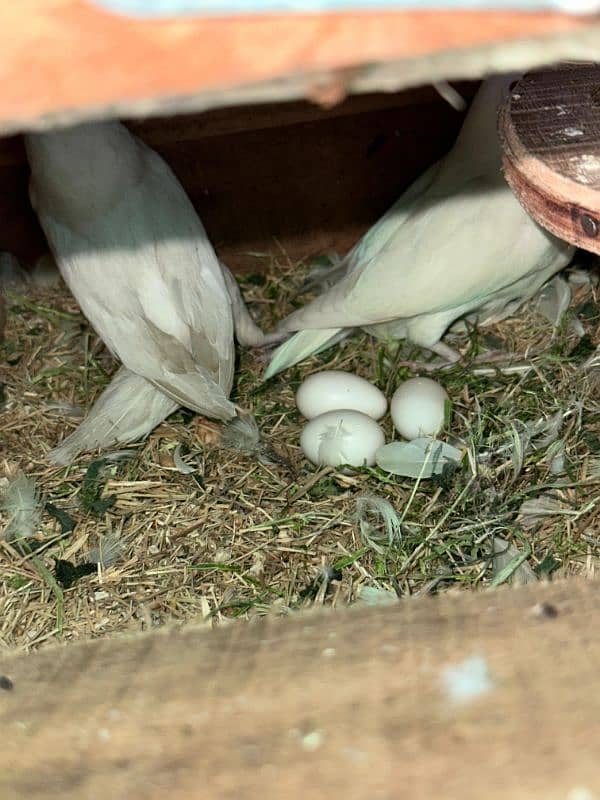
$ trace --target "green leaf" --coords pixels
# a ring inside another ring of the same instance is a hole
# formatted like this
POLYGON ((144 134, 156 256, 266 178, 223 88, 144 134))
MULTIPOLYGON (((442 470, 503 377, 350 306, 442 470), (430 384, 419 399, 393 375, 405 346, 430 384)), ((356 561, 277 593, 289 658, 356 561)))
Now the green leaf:
POLYGON ((452 401, 447 397, 444 402, 444 428, 447 428, 450 424, 452 416, 452 412, 453 406, 452 401))
POLYGON ((535 573, 540 577, 545 577, 549 576, 560 566, 560 562, 555 559, 551 554, 546 554, 540 563, 534 569, 535 573))
POLYGON ((312 499, 322 499, 326 497, 339 495, 345 493, 346 489, 342 486, 332 477, 326 477, 317 482, 309 491, 308 494, 312 499))
POLYGON ((7 583, 11 589, 17 590, 25 586, 31 582, 31 578, 27 578, 17 575, 15 575, 8 579, 7 583))
POLYGON ((364 547, 352 554, 350 554, 339 559, 333 564, 333 569, 337 571, 341 571, 348 566, 352 565, 354 563, 370 552, 370 547, 364 547))

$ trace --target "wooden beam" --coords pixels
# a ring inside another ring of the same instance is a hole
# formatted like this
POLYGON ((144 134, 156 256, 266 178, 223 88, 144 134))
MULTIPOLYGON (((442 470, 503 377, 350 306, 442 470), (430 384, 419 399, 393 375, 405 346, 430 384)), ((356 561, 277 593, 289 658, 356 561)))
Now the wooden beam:
POLYGON ((0 655, 0 796, 5 800, 97 799, 134 800, 211 798, 311 800, 382 798, 448 798, 502 800, 594 798, 600 790, 598 759, 600 704, 598 685, 600 583, 575 580, 474 594, 445 595, 436 599, 407 600, 384 608, 299 613, 286 619, 235 624, 215 630, 191 627, 50 648, 34 654, 0 655))
MULTIPOLYGON (((588 18, 541 12, 473 11, 444 11, 440 10, 255 16, 225 19, 192 17, 147 21, 108 14, 85 0, 21 0, 0 4, 0 125, 14 130, 53 119, 102 113, 131 108, 133 114, 156 107, 194 97, 199 108, 257 100, 243 93, 250 87, 270 84, 268 100, 310 95, 325 103, 338 101, 356 80, 364 82, 375 64, 423 59, 432 55, 453 53, 454 62, 460 53, 494 44, 573 34, 596 26, 588 18), (281 79, 292 80, 287 88, 281 79)), ((397 88, 410 84, 411 78, 396 77, 397 88)))

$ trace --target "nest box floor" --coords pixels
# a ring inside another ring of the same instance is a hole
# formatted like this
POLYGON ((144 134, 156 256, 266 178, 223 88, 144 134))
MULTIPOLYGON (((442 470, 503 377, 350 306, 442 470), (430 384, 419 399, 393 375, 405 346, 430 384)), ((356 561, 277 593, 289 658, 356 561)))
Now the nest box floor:
MULTIPOLYGON (((536 310, 534 301, 497 327, 452 334, 468 363, 436 373, 455 405, 449 435, 466 443, 469 453, 460 469, 436 481, 415 481, 385 474, 377 469, 317 470, 303 458, 299 445, 300 422, 293 395, 302 378, 319 369, 349 369, 371 380, 390 396, 398 383, 414 373, 410 363, 429 356, 406 345, 385 345, 362 333, 261 385, 262 365, 253 351, 241 351, 233 398, 254 413, 265 439, 278 452, 282 463, 267 464, 220 446, 220 425, 179 410, 121 462, 98 462, 98 456, 81 457, 69 470, 48 465, 47 452, 75 427, 116 368, 66 289, 37 291, 9 297, 7 332, 0 367, 3 396, 0 417, 0 481, 21 471, 36 482, 46 505, 29 554, 6 542, 0 543, 0 645, 32 649, 52 640, 97 637, 194 619, 213 625, 268 614, 292 614, 307 605, 389 601, 410 595, 477 589, 507 580, 594 573, 599 564, 600 442, 599 369, 582 369, 600 338, 599 290, 589 283, 576 288, 568 316, 557 331, 536 310), (357 499, 364 494, 385 497, 402 519, 402 536, 390 544, 378 518, 356 519, 357 499), (90 560, 90 551, 100 545, 110 551, 109 563, 79 577, 73 572, 69 589, 57 583, 56 558, 76 568, 90 560), (501 365, 469 362, 472 354, 500 349, 511 354, 509 371, 501 365), (509 567, 502 570, 490 551, 495 536, 507 543, 509 567), (572 317, 579 318, 586 336, 574 333, 572 317), (182 459, 193 471, 182 471, 182 459)), ((249 307, 266 329, 291 310, 309 265, 293 263, 282 257, 239 279, 249 307)))

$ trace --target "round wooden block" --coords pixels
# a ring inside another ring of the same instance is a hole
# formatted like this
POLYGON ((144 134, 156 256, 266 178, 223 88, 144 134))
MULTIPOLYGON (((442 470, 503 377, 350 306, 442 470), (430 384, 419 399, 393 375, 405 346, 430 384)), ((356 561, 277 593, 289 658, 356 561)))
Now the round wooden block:
POLYGON ((560 238, 586 250, 600 254, 600 63, 569 63, 527 74, 514 84, 508 97, 499 114, 499 131, 503 149, 503 161, 506 179, 528 213, 542 226, 560 238))

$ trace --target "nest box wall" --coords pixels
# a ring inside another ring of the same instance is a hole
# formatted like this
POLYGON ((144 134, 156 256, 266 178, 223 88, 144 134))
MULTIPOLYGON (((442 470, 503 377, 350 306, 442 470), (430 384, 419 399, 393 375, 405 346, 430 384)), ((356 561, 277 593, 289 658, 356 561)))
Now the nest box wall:
MULTIPOLYGON (((450 147, 463 118, 430 87, 390 94, 355 96, 327 111, 308 101, 232 108, 172 117, 156 117, 128 122, 128 127, 165 158, 191 197, 220 256, 234 269, 260 269, 263 260, 255 254, 287 254, 293 261, 330 250, 345 252, 417 175, 450 147)), ((45 251, 45 242, 27 198, 28 167, 21 138, 15 136, 0 142, 0 249, 12 252, 27 263, 45 251)), ((474 83, 459 87, 466 97, 473 95, 474 83)))

